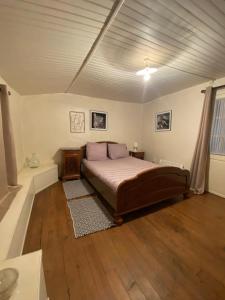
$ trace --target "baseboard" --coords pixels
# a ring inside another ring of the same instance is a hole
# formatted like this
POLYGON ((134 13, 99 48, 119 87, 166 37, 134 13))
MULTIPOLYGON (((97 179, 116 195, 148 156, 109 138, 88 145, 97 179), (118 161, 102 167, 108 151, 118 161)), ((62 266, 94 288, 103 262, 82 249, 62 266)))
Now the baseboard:
POLYGON ((221 194, 212 190, 208 190, 209 193, 214 194, 223 198, 225 198, 225 195, 223 194, 221 194))

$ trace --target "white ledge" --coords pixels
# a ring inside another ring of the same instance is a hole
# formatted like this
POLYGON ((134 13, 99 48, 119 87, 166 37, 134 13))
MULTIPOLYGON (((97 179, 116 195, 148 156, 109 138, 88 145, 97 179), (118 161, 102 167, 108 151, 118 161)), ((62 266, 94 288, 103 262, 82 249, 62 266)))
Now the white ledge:
POLYGON ((0 239, 1 243, 0 252, 0 260, 15 257, 22 254, 23 247, 25 238, 28 224, 35 194, 47 187, 58 181, 58 168, 56 164, 52 164, 48 165, 44 165, 34 169, 26 168, 21 171, 18 176, 18 183, 23 186, 17 193, 8 210, 3 218, 0 223, 0 239))
POLYGON ((9 300, 24 300, 28 299, 33 300, 47 300, 47 297, 44 276, 42 266, 42 251, 40 250, 38 251, 15 258, 3 261, 0 262, 0 269, 7 268, 15 268, 19 273, 18 281, 15 289, 9 300))

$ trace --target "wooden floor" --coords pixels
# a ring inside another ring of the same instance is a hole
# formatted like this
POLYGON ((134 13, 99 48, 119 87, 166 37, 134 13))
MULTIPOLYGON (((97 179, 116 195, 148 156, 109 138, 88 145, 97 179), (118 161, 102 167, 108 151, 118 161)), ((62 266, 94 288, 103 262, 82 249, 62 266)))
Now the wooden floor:
POLYGON ((57 183, 36 196, 31 217, 24 249, 24 254, 43 248, 43 260, 47 289, 50 300, 83 300, 144 299, 157 300, 161 299, 176 300, 225 300, 225 199, 209 194, 202 196, 196 196, 183 201, 171 201, 132 215, 127 218, 126 223, 119 227, 97 233, 78 239, 74 238, 73 229, 61 183, 57 183))

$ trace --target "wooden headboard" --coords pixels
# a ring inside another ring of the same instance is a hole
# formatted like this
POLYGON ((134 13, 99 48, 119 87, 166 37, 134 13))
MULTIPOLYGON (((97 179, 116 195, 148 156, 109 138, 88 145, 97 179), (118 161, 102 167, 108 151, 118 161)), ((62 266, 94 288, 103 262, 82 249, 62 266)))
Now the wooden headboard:
MULTIPOLYGON (((81 151, 81 159, 86 158, 86 143, 83 147, 82 145, 80 149, 81 151)), ((100 141, 95 143, 100 143, 113 144, 117 144, 117 142, 109 141, 100 141)))

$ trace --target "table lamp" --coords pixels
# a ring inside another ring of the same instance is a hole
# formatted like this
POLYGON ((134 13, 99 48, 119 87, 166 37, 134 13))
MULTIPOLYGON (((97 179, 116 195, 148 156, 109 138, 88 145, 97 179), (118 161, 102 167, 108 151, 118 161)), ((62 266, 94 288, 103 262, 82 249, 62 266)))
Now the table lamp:
POLYGON ((134 142, 133 147, 134 152, 137 152, 138 148, 138 143, 136 142, 134 142))

